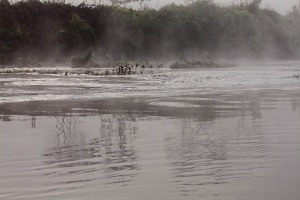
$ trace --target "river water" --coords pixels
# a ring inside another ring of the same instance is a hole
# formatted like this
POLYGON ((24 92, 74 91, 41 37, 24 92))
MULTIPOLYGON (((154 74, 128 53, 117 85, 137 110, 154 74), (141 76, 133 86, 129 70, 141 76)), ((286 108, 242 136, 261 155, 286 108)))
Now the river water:
MULTIPOLYGON (((0 74, 0 200, 30 199, 44 200, 92 200, 97 199, 116 200, 126 199, 131 200, 175 199, 238 200, 280 200, 284 199, 295 200, 300 199, 300 62, 288 62, 255 64, 230 68, 185 70, 158 69, 149 74, 126 76, 97 76, 64 74, 46 75, 31 73, 18 73, 0 74)), ((69 71, 75 69, 61 68, 69 71)))

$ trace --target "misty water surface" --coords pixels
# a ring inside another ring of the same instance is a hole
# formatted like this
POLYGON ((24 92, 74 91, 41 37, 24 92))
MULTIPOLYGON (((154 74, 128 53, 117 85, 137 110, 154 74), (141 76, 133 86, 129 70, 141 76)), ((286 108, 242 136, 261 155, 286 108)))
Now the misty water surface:
POLYGON ((132 200, 147 199, 244 199, 298 200, 300 196, 299 188, 300 182, 300 97, 299 62, 273 63, 223 69, 176 70, 162 69, 154 73, 136 76, 77 76, 24 74, 0 74, 0 199, 77 199, 128 199, 132 200))

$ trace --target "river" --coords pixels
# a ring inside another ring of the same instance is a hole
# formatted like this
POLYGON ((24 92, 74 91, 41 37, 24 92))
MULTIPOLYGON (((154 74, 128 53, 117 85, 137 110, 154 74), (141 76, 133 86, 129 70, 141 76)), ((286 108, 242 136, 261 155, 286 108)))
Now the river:
POLYGON ((45 200, 92 200, 96 199, 117 200, 194 199, 217 200, 242 200, 262 199, 280 200, 284 199, 295 200, 300 199, 300 87, 300 61, 270 62, 250 64, 226 68, 208 68, 185 70, 156 69, 150 73, 138 75, 100 76, 83 75, 73 73, 76 69, 60 68, 71 72, 66 77, 64 73, 52 74, 24 73, 0 73, 0 199, 45 200))

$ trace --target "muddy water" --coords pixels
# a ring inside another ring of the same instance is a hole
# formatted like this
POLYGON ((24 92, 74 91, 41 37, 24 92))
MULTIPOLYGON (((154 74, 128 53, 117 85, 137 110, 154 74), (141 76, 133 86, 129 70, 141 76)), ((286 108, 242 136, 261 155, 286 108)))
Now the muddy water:
POLYGON ((244 199, 298 200, 300 196, 300 81, 297 76, 300 72, 300 62, 277 63, 225 69, 205 69, 189 71, 163 69, 154 73, 137 76, 112 76, 108 77, 49 75, 25 74, 0 74, 0 199, 48 199, 61 200, 128 199, 132 200, 147 199, 218 199, 227 200, 244 199))

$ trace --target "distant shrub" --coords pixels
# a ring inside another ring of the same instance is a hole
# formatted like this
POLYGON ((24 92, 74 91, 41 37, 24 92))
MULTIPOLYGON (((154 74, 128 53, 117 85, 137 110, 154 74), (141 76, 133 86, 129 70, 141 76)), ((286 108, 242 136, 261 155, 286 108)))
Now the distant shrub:
POLYGON ((66 44, 68 48, 73 48, 77 47, 82 48, 86 48, 94 44, 96 40, 96 36, 94 31, 92 27, 84 20, 78 15, 77 14, 73 14, 71 19, 68 24, 67 28, 62 32, 63 34, 63 39, 66 44))

